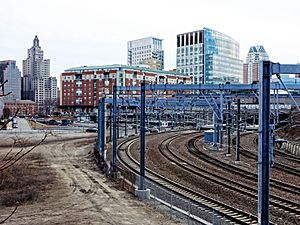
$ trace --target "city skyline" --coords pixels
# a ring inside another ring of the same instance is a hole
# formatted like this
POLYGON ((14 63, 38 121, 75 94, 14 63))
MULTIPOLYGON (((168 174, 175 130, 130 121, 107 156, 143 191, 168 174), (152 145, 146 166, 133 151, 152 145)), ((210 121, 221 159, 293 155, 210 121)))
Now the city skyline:
POLYGON ((22 2, 13 0, 5 3, 6 8, 0 16, 0 28, 2 32, 0 38, 0 60, 17 60, 17 65, 21 65, 22 61, 26 56, 26 51, 34 36, 38 36, 45 52, 45 57, 51 59, 51 75, 58 78, 61 72, 70 67, 86 65, 96 65, 127 64, 127 41, 133 40, 149 36, 153 36, 164 39, 165 63, 165 70, 176 68, 176 35, 208 27, 226 34, 233 38, 240 43, 240 59, 245 61, 249 47, 255 45, 263 45, 267 50, 271 61, 285 63, 300 63, 300 44, 297 39, 299 31, 295 29, 300 21, 300 17, 297 13, 300 6, 296 0, 287 0, 284 5, 275 4, 271 1, 253 1, 247 5, 242 1, 230 0, 225 2, 218 0, 200 2, 191 0, 184 3, 176 0, 169 3, 155 0, 144 4, 137 0, 121 1, 113 1, 102 3, 92 0, 82 3, 81 1, 57 0, 44 2, 41 6, 37 0, 22 2), (28 13, 34 5, 37 9, 34 14, 28 13))

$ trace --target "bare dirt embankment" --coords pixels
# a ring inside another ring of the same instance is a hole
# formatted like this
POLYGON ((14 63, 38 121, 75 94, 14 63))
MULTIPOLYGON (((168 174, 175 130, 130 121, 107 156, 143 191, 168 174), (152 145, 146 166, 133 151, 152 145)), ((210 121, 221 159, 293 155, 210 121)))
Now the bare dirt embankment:
MULTIPOLYGON (((53 170, 49 168, 49 166, 46 162, 42 157, 40 153, 32 153, 8 168, 0 172, 0 205, 7 206, 17 206, 43 199, 47 196, 47 194, 55 184, 56 180, 55 174, 53 170)), ((0 161, 0 166, 4 166, 11 162, 16 154, 9 154, 5 159, 0 161)))
MULTIPOLYGON (((48 141, 35 149, 35 153, 39 153, 38 158, 34 157, 24 160, 20 165, 28 161, 28 167, 32 167, 35 175, 30 183, 38 183, 38 179, 45 178, 40 186, 41 190, 35 198, 21 202, 19 207, 15 213, 7 222, 7 224, 111 224, 177 224, 135 198, 130 194, 123 191, 119 190, 115 183, 108 181, 105 176, 100 173, 92 157, 92 147, 96 135, 84 134, 66 134, 55 137, 49 137, 48 141)), ((0 204, 0 220, 6 218, 13 210, 15 206, 8 206, 0 204)), ((0 148, 0 157, 3 157, 9 148, 5 147, 0 148)), ((20 189, 29 187, 29 178, 25 180, 25 184, 20 189)), ((13 170, 12 176, 16 175, 14 168, 13 170)), ((0 198, 2 201, 3 197, 1 192, 0 198)), ((35 136, 37 141, 39 136, 35 136)), ((40 189, 33 189, 37 191, 40 189)))
POLYGON ((288 119, 289 121, 288 125, 278 129, 276 132, 279 136, 288 140, 291 141, 300 143, 300 112, 296 109, 294 109, 291 113, 288 119))

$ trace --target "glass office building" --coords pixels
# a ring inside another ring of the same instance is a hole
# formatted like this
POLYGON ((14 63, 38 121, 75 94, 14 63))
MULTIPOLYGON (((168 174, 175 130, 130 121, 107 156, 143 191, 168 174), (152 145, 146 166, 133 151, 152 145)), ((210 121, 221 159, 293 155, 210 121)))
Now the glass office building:
POLYGON ((4 61, 0 61, 0 83, 7 81, 7 83, 6 83, 0 87, 0 93, 5 95, 7 95, 1 98, 4 100, 20 100, 21 98, 21 73, 19 69, 16 65, 16 61, 14 60, 6 60, 4 61))
POLYGON ((202 30, 181 34, 177 35, 177 72, 185 74, 191 77, 194 84, 204 83, 209 84, 217 84, 229 82, 232 83, 240 83, 243 73, 242 68, 242 60, 239 59, 239 44, 231 38, 219 32, 204 27, 202 30))

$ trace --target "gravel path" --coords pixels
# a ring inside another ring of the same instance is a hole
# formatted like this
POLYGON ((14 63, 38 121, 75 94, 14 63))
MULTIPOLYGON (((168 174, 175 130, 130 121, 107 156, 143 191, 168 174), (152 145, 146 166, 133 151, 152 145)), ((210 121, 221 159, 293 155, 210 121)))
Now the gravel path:
MULTIPOLYGON (((149 207, 144 203, 138 200, 130 194, 120 190, 103 175, 98 170, 92 157, 92 145, 94 142, 95 135, 85 134, 68 134, 57 137, 48 137, 55 142, 49 142, 39 147, 34 151, 41 152, 51 166, 57 173, 58 181, 54 189, 49 193, 49 197, 44 200, 20 206, 16 212, 7 224, 82 224, 105 224, 109 225, 130 224, 152 224, 165 224, 169 225, 177 223, 167 218, 160 213, 149 207)), ((0 218, 5 218, 12 210, 12 208, 0 206, 0 218)))

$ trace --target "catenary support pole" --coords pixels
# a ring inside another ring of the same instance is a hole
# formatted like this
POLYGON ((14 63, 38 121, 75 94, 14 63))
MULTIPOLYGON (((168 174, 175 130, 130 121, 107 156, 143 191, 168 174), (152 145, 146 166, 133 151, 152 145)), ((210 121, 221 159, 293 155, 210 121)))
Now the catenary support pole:
POLYGON ((117 139, 121 138, 120 137, 120 106, 117 106, 117 139))
POLYGON ((127 106, 125 106, 125 137, 128 137, 127 124, 127 115, 128 113, 127 106))
POLYGON ((146 112, 147 128, 149 129, 150 125, 150 121, 149 116, 150 116, 149 111, 149 107, 147 111, 148 111, 148 113, 146 112))
POLYGON ((97 117, 98 121, 98 138, 97 136, 98 140, 97 144, 98 156, 97 154, 98 164, 100 161, 100 156, 101 140, 101 100, 98 100, 98 119, 97 117))
POLYGON ((113 172, 116 172, 117 168, 116 163, 116 154, 117 148, 116 150, 117 142, 117 122, 116 118, 117 110, 117 87, 115 84, 113 87, 113 157, 112 166, 113 172))
POLYGON ((237 99, 237 107, 236 124, 236 161, 240 161, 240 99, 237 99))
POLYGON ((221 150, 223 147, 223 93, 221 93, 220 96, 220 114, 219 119, 220 117, 219 124, 219 145, 221 150))
POLYGON ((172 119, 171 126, 172 131, 174 128, 174 109, 172 109, 172 114, 171 121, 172 119))
POLYGON ((112 120, 113 120, 112 115, 113 107, 111 103, 110 105, 110 138, 109 139, 111 143, 112 139, 112 123, 113 125, 112 120))
POLYGON ((105 151, 106 137, 105 132, 106 134, 106 128, 105 111, 105 98, 104 96, 101 100, 101 151, 102 149, 101 153, 102 159, 101 159, 103 163, 105 160, 105 151))
POLYGON ((213 139, 213 147, 217 147, 217 126, 218 120, 217 113, 214 109, 213 113, 213 117, 214 115, 213 119, 214 121, 213 120, 214 124, 214 128, 213 139))
POLYGON ((140 119, 140 179, 139 190, 144 190, 144 186, 145 170, 145 83, 142 83, 141 86, 141 106, 140 110, 141 114, 140 119))
POLYGON ((160 132, 161 130, 161 124, 160 113, 160 109, 157 110, 158 114, 157 116, 158 118, 158 128, 160 132))
POLYGON ((135 126, 136 124, 135 129, 135 133, 137 136, 138 132, 138 107, 136 107, 136 112, 135 110, 136 114, 136 117, 135 126))
POLYGON ((227 109, 227 154, 230 155, 231 153, 230 149, 231 145, 231 102, 232 101, 228 100, 227 109))
MULTIPOLYGON (((276 101, 276 91, 274 88, 273 93, 273 100, 272 104, 273 118, 273 124, 275 124, 277 120, 277 116, 276 101)), ((270 97, 271 99, 271 96, 270 97)))
POLYGON ((270 80, 272 73, 272 63, 268 61, 262 61, 261 64, 262 72, 260 76, 259 95, 259 134, 258 157, 258 224, 263 225, 269 225, 269 201, 270 169, 270 162, 269 158, 270 138, 270 80))
POLYGON ((278 94, 279 90, 277 88, 276 91, 276 108, 277 114, 276 123, 279 123, 279 92, 278 94))

